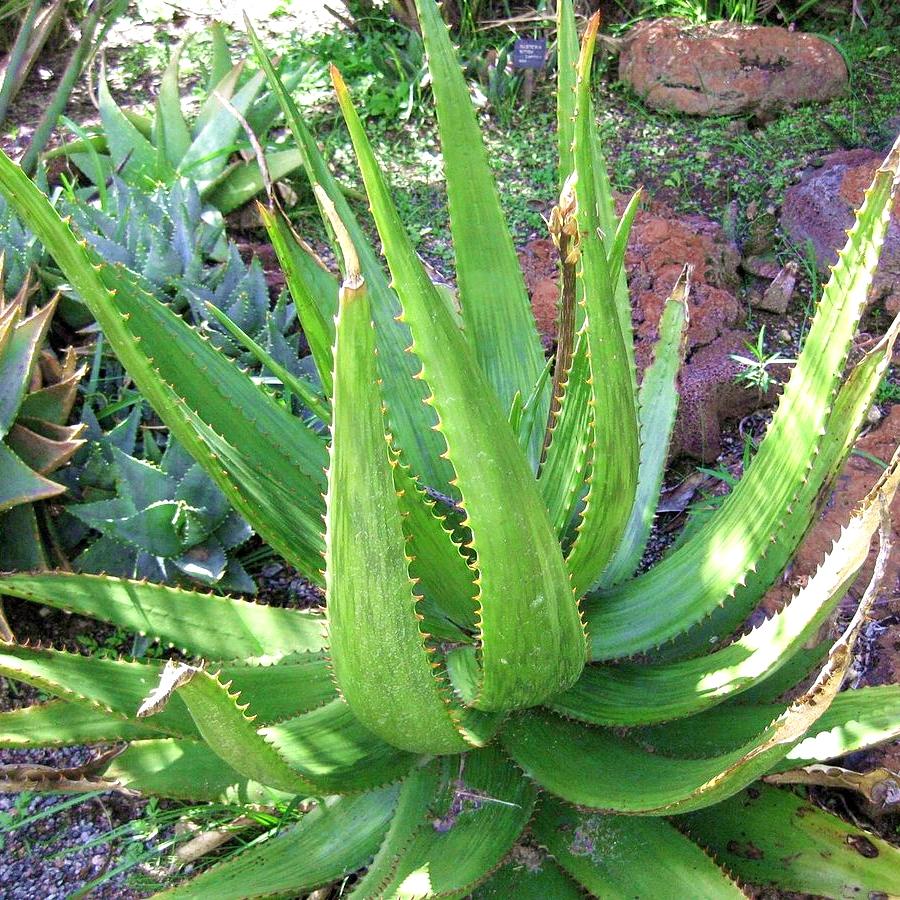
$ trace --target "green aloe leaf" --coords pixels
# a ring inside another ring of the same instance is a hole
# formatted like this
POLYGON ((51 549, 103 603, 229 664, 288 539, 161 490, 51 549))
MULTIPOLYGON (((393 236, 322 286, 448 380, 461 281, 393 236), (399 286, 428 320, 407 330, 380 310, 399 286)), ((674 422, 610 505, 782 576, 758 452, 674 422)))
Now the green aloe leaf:
POLYGON ((594 897, 690 897, 696 900, 722 900, 747 897, 743 890, 699 847, 662 818, 607 815, 581 812, 551 797, 545 797, 531 826, 535 839, 552 853, 555 860, 594 897), (659 864, 654 866, 648 854, 649 848, 659 864))
POLYGON ((283 829, 263 843, 252 846, 180 886, 168 890, 156 896, 196 900, 241 900, 249 896, 299 895, 351 873, 365 864, 377 849, 386 829, 396 802, 397 788, 387 788, 354 798, 331 798, 321 802, 296 825, 283 829))
POLYGON ((245 713, 250 703, 238 704, 239 692, 230 693, 219 677, 199 668, 169 661, 162 672, 159 682, 147 696, 137 713, 138 717, 156 716, 167 711, 171 696, 177 692, 189 712, 199 733, 208 746, 230 766, 249 779, 285 792, 306 797, 319 794, 320 788, 300 775, 276 749, 260 735, 254 723, 255 716, 245 713))
POLYGON ((128 182, 150 189, 157 179, 170 182, 175 176, 174 171, 154 147, 116 103, 109 90, 104 69, 101 73, 98 86, 98 96, 100 116, 107 141, 108 150, 116 169, 128 182))
MULTIPOLYGON (((197 133, 181 160, 178 172, 193 179, 202 193, 225 168, 235 144, 242 131, 242 124, 231 109, 219 100, 214 93, 210 99, 215 103, 216 107, 197 133)), ((266 81, 264 72, 256 72, 231 98, 226 98, 232 107, 242 116, 246 116, 250 107, 259 95, 266 81)))
POLYGON ((383 897, 386 885, 390 883, 400 857, 412 842, 417 832, 430 823, 432 806, 441 785, 442 763, 438 760, 433 760, 428 764, 413 771, 401 784, 394 814, 378 852, 364 875, 353 888, 349 896, 358 900, 379 900, 383 897))
POLYGON ((785 757, 823 715, 839 691, 852 660, 853 649, 880 588, 890 544, 884 523, 881 537, 884 550, 857 612, 841 637, 833 646, 826 662, 813 685, 770 724, 734 750, 705 757, 661 756, 612 730, 587 726, 543 712, 529 712, 510 722, 501 737, 508 752, 523 770, 548 790, 571 803, 588 808, 647 815, 673 814, 703 808, 730 796, 767 772, 785 757))
POLYGON ((325 653, 299 652, 274 661, 252 659, 216 664, 220 679, 230 687, 240 691, 243 701, 250 702, 259 724, 275 722, 317 709, 335 700, 337 696, 325 653), (277 685, 278 690, 273 690, 271 685, 277 685))
POLYGON ((390 198, 385 181, 339 74, 333 70, 339 102, 351 135, 385 253, 414 341, 412 349, 422 365, 420 376, 432 391, 429 402, 439 417, 439 431, 446 441, 446 455, 455 469, 455 486, 462 495, 479 574, 482 684, 473 705, 490 712, 534 704, 577 678, 584 660, 580 616, 565 571, 560 550, 529 467, 494 393, 481 376, 479 365, 417 257, 390 198), (491 455, 475 451, 479 447, 493 447, 491 455))
POLYGON ((182 110, 179 83, 180 72, 179 68, 181 55, 186 45, 187 40, 182 40, 174 49, 161 78, 157 99, 154 126, 157 132, 154 143, 163 147, 167 162, 173 169, 177 169, 191 143, 191 134, 182 110))
MULTIPOLYGON (((143 699, 160 679, 164 667, 159 660, 142 662, 88 657, 51 649, 38 649, 8 645, 0 656, 0 668, 6 676, 25 682, 79 705, 121 719, 133 720, 143 699)), ((241 691, 246 700, 252 701, 261 722, 276 722, 289 716, 297 716, 332 702, 336 697, 324 656, 310 653, 286 657, 276 663, 263 664, 229 663, 220 667, 220 678, 241 691), (280 691, 270 690, 273 683, 279 684, 280 691)), ((197 737, 196 730, 185 714, 179 701, 150 723, 152 729, 176 736, 197 737)))
POLYGON ((100 501, 95 504, 80 504, 74 512, 80 519, 102 533, 120 537, 124 543, 144 549, 156 557, 168 558, 178 556, 187 548, 180 532, 180 527, 189 513, 179 503, 172 501, 157 502, 133 514, 119 515, 120 511, 115 501, 100 501), (107 503, 116 504, 110 509, 107 503))
MULTIPOLYGON (((607 242, 610 279, 614 285, 624 276, 625 256, 632 226, 642 198, 642 191, 640 187, 631 197, 617 225, 611 244, 607 242)), ((687 279, 690 273, 686 270, 681 277, 687 279)), ((673 291, 681 285, 677 283, 673 291)), ((685 285, 685 295, 687 290, 685 285)))
MULTIPOLYGON (((204 199, 225 215, 243 206, 263 191, 268 185, 260 169, 258 161, 254 159, 230 164, 221 175, 205 189, 204 199)), ((266 173, 271 184, 285 178, 302 166, 302 157, 296 149, 265 152, 266 173)))
MULTIPOLYGON (((837 696, 824 714, 801 741, 770 771, 779 771, 814 763, 824 762, 895 739, 900 735, 900 684, 846 690, 837 696)), ((748 740, 776 717, 784 706, 775 703, 745 704, 730 702, 691 718, 660 725, 637 729, 632 734, 636 739, 663 755, 705 756, 730 751, 748 740)))
MULTIPOLYGON (((162 666, 161 662, 144 662, 88 657, 59 650, 34 648, 5 644, 0 650, 0 674, 31 685, 68 701, 80 702, 126 719, 132 719, 143 698, 157 684, 162 666)), ((151 726, 171 736, 195 738, 198 733, 187 711, 180 701, 171 705, 151 726)))
POLYGON ((900 169, 900 141, 875 176, 822 297, 811 330, 767 432, 747 472, 708 523, 649 572, 592 601, 587 611, 595 661, 641 652, 674 637, 708 615, 746 579, 759 559, 769 552, 798 496, 818 492, 829 471, 810 470, 810 463, 823 446, 823 435, 847 427, 832 414, 833 396, 845 364, 850 342, 865 304, 888 223, 900 169))
POLYGON ((599 210, 604 198, 598 194, 594 176, 601 163, 594 153, 593 135, 596 129, 590 92, 590 71, 598 20, 595 16, 585 35, 578 68, 574 146, 576 217, 579 232, 578 247, 581 263, 580 278, 585 312, 585 336, 591 388, 591 453, 589 488, 573 544, 566 561, 578 596, 595 583, 619 546, 632 511, 637 485, 639 453, 639 426, 628 341, 631 315, 625 328, 616 305, 599 210))
POLYGON ((115 780, 120 787, 140 792, 143 796, 156 796, 197 802, 205 801, 244 805, 273 806, 277 803, 288 803, 294 795, 249 780, 230 767, 201 741, 172 739, 135 740, 103 769, 104 777, 115 780))
MULTIPOLYGON (((656 664, 625 663, 615 666, 588 666, 576 686, 550 701, 550 707, 567 716, 598 725, 634 725, 655 723, 691 715, 736 695, 777 671, 790 657, 812 639, 843 598, 867 558, 872 538, 879 526, 883 509, 889 508, 900 482, 900 449, 888 469, 863 502, 816 573, 783 610, 721 650, 688 660, 656 664)), ((889 551, 888 543, 881 548, 882 556, 889 551)))
POLYGON ((24 311, 20 304, 11 304, 0 322, 3 333, 0 337, 0 383, 4 386, 0 395, 0 438, 5 437, 13 426, 27 391, 32 372, 47 333, 57 302, 52 301, 27 318, 23 318, 24 311))
POLYGON ((29 503, 14 506, 0 513, 0 531, 4 532, 5 538, 0 555, 0 567, 12 569, 34 570, 47 569, 50 564, 41 537, 34 506, 29 503))
POLYGON ((583 900, 584 894, 580 886, 567 875, 554 860, 546 856, 535 863, 531 852, 521 854, 521 858, 516 858, 514 849, 513 860, 502 867, 485 883, 472 893, 473 900, 508 900, 513 897, 517 900, 583 900))
POLYGON ((575 168, 573 149, 575 137, 576 89, 579 49, 577 29, 572 0, 560 0, 557 4, 557 120, 558 170, 559 192, 563 191, 567 180, 575 168))
POLYGON ((192 140, 204 130, 214 115, 221 111, 222 107, 220 96, 230 101, 233 96, 244 71, 244 62, 233 63, 229 53, 227 63, 224 58, 220 58, 221 65, 214 61, 209 80, 204 101, 192 126, 192 140))
POLYGON ((53 700, 44 703, 0 713, 0 746, 7 748, 28 748, 80 744, 114 743, 158 736, 162 733, 151 725, 125 721, 120 717, 82 703, 53 700))
POLYGON ((326 401, 321 397, 313 386, 304 379, 296 376, 278 362, 262 347, 229 318, 227 314, 211 303, 207 303, 206 307, 210 315, 215 319, 238 341, 250 352, 252 356, 281 381, 285 389, 294 393, 305 406, 323 423, 329 423, 331 414, 326 401))
POLYGON ((407 775, 422 757, 401 751, 387 743, 366 728, 355 718, 347 704, 341 700, 334 700, 324 706, 306 713, 260 729, 260 733, 290 761, 291 766, 330 793, 348 793, 366 790, 397 781, 407 775))
POLYGON ((554 529, 561 540, 565 537, 577 504, 582 495, 589 460, 591 435, 589 425, 591 390, 586 338, 582 332, 577 339, 568 376, 562 383, 563 389, 560 399, 560 407, 549 435, 549 444, 539 474, 538 483, 554 529))
POLYGON ((407 468, 401 462, 395 462, 393 469, 394 484, 398 497, 411 555, 410 573, 418 582, 425 595, 419 609, 432 624, 449 633, 435 635, 455 640, 470 641, 475 628, 475 574, 450 534, 451 524, 439 514, 436 503, 428 498, 407 468))
POLYGON ((371 299, 379 354, 379 370, 391 430, 404 450, 406 460, 416 474, 426 484, 444 493, 452 493, 450 465, 439 456, 443 450, 442 440, 432 427, 435 423, 434 415, 423 402, 427 394, 425 386, 414 378, 419 368, 415 358, 406 351, 411 342, 409 329, 396 319, 400 312, 399 302, 383 273, 379 258, 356 219, 343 193, 311 135, 300 112, 271 63, 262 45, 248 21, 248 35, 261 68, 265 71, 270 88, 277 96, 287 123, 302 155, 307 176, 311 184, 320 186, 330 200, 348 231, 359 256, 371 299))
POLYGON ((206 93, 209 94, 220 85, 222 81, 234 68, 234 64, 223 27, 220 22, 214 21, 209 25, 209 32, 211 40, 211 55, 209 69, 207 74, 206 93))
POLYGON ((443 782, 435 797, 430 820, 417 831, 410 844, 400 855, 390 881, 383 887, 380 898, 402 898, 437 896, 465 897, 502 861, 520 835, 531 816, 537 792, 498 750, 489 748, 470 753, 458 759, 443 759, 443 782))
POLYGON ((869 897, 900 895, 900 850, 885 841, 822 810, 788 791, 756 784, 719 805, 676 819, 677 826, 712 853, 719 862, 740 878, 761 886, 834 898, 854 896, 869 897))
POLYGON ((334 319, 337 313, 338 284, 336 279, 324 269, 309 247, 301 240, 280 208, 271 210, 259 205, 259 213, 276 253, 292 298, 326 396, 330 398, 332 391, 332 351, 335 336, 334 319))
POLYGON ((812 463, 808 479, 798 492, 790 514, 754 570, 749 573, 744 584, 737 587, 731 600, 713 611, 709 618, 659 651, 662 657, 675 658, 705 652, 723 636, 734 632, 758 604, 766 592, 778 579, 805 535, 814 522, 817 512, 833 486, 843 464, 864 424, 875 393, 889 366, 900 325, 898 316, 881 340, 859 361, 837 393, 831 418, 832 425, 826 434, 812 463))
MULTIPOLYGON (((505 411, 517 392, 526 398, 544 368, 545 361, 517 256, 501 207, 466 82, 435 0, 416 0, 440 131, 460 303, 467 336, 481 368, 505 411)), ((538 429, 531 444, 531 459, 536 464, 541 436, 538 429)), ((546 394, 541 400, 541 420, 545 420, 550 401, 546 394)))
POLYGON ((301 650, 315 651, 324 647, 326 630, 324 617, 306 612, 250 603, 240 599, 199 593, 171 587, 103 576, 59 573, 0 575, 0 591, 5 594, 98 619, 207 659, 268 657, 276 658, 301 650))
MULTIPOLYGON (((395 489, 377 376, 374 334, 367 291, 360 273, 349 268, 340 295, 335 352, 332 434, 326 503, 326 585, 331 657, 336 679, 345 700, 362 723, 393 745, 410 751, 439 753, 459 752, 467 748, 453 719, 447 688, 435 670, 418 621, 398 500, 395 489)), ((353 249, 344 250, 345 266, 353 249)))
POLYGON ((678 387, 678 374, 684 361, 687 341, 689 278, 686 270, 678 280, 665 304, 659 327, 659 337, 653 351, 653 362, 646 370, 638 393, 638 410, 641 440, 638 482, 634 505, 621 543, 601 579, 600 586, 607 588, 633 575, 643 555, 655 516, 679 400, 678 387))
POLYGON ((58 495, 65 491, 65 487, 41 476, 35 472, 4 444, 0 442, 0 512, 25 503, 32 503, 58 495))

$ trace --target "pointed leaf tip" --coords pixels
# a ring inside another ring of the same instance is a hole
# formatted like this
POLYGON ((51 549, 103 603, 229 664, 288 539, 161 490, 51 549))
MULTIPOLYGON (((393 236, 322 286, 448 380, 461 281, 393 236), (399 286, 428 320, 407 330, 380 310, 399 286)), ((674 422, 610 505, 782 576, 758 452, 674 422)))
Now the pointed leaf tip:
POLYGON ((346 95, 349 93, 344 79, 338 67, 333 63, 329 63, 329 74, 335 90, 339 95, 346 95))

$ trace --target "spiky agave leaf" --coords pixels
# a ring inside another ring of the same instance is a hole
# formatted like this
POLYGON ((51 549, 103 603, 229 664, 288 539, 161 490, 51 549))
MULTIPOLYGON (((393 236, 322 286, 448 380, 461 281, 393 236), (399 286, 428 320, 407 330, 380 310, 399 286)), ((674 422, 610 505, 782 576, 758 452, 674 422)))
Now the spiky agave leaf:
POLYGON ((0 524, 4 537, 0 549, 0 568, 47 568, 50 558, 39 523, 39 503, 65 493, 65 485, 55 480, 55 473, 68 462, 83 444, 84 425, 67 425, 85 367, 78 367, 74 351, 70 349, 61 363, 45 344, 56 304, 56 299, 28 314, 29 290, 27 281, 16 296, 5 303, 0 283, 0 448, 0 524))
POLYGON ((15 214, 11 206, 4 198, 0 196, 0 262, 0 291, 8 297, 16 296, 25 284, 29 275, 40 263, 44 257, 43 249, 33 234, 26 228, 15 214))
MULTIPOLYGON (((114 174, 143 191, 150 191, 156 183, 174 186, 179 180, 192 183, 207 202, 223 213, 237 209, 265 189, 266 181, 257 160, 233 160, 235 145, 244 140, 244 122, 263 143, 280 113, 276 99, 265 88, 265 77, 258 72, 246 77, 244 62, 234 62, 215 24, 210 27, 217 56, 198 114, 190 121, 185 117, 180 94, 180 62, 186 40, 175 48, 160 78, 156 103, 151 114, 145 116, 119 106, 110 93, 104 72, 101 76, 98 93, 101 124, 96 132, 79 137, 47 153, 47 158, 64 156, 72 160, 90 182, 101 187, 114 174)), ((295 148, 269 150, 264 154, 268 178, 279 181, 301 167, 302 156, 295 148)), ((305 73, 302 65, 284 74, 285 82, 293 89, 305 73)))
POLYGON ((101 534, 75 558, 74 565, 79 571, 114 575, 176 584, 193 581, 225 591, 255 593, 255 583, 231 552, 251 538, 252 531, 243 519, 231 509, 224 495, 200 467, 172 440, 167 447, 158 466, 144 460, 137 460, 113 446, 112 468, 116 479, 117 492, 106 499, 68 505, 67 512, 101 534))

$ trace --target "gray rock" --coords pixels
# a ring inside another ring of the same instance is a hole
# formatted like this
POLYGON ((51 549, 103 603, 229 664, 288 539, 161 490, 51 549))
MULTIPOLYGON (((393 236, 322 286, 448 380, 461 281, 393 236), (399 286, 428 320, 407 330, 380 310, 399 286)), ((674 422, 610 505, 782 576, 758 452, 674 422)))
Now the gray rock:
MULTIPOLYGON (((836 152, 826 156, 821 166, 807 171, 799 183, 788 189, 781 211, 781 225, 788 237, 801 248, 810 243, 818 263, 827 278, 827 266, 835 264, 838 250, 847 242, 846 230, 852 226, 855 210, 862 202, 864 194, 884 157, 881 152, 865 149, 836 152)), ((870 303, 883 301, 888 312, 895 315, 900 309, 900 207, 895 205, 869 297, 870 303)))

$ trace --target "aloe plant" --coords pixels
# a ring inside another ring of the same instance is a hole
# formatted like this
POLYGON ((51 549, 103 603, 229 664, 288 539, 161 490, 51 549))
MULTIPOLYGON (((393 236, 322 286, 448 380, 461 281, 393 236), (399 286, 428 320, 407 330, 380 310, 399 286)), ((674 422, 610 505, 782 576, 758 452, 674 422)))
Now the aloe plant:
POLYGON ((77 230, 103 259, 121 264, 143 276, 153 293, 195 324, 222 350, 245 365, 256 364, 253 354, 220 323, 211 307, 224 312, 242 331, 298 376, 303 368, 298 359, 299 335, 294 307, 284 293, 272 304, 262 267, 256 258, 245 265, 235 244, 225 238, 223 223, 205 207, 195 184, 189 182, 157 186, 149 195, 113 176, 100 203, 89 203, 76 196, 61 204, 62 210, 70 215, 77 230))
MULTIPOLYGON (((184 115, 180 93, 180 59, 186 42, 177 45, 161 78, 156 104, 151 114, 146 115, 120 108, 111 95, 104 73, 98 85, 101 126, 99 133, 79 133, 78 138, 47 153, 46 158, 65 156, 71 159, 94 184, 101 184, 115 172, 129 183, 149 192, 159 182, 171 185, 181 178, 196 184, 206 202, 226 213, 243 205, 264 189, 267 176, 275 182, 301 167, 301 158, 295 148, 270 149, 265 155, 267 173, 261 172, 257 159, 235 159, 235 150, 250 147, 246 142, 245 126, 263 142, 278 116, 279 106, 271 92, 264 91, 265 80, 260 72, 244 78, 244 62, 234 62, 220 24, 210 25, 212 55, 205 92, 197 115, 191 122, 184 115)), ((288 87, 298 84, 306 71, 301 65, 284 77, 288 87)))
POLYGON ((900 322, 841 380, 900 180, 900 140, 877 173, 825 289, 811 329, 768 430, 746 474, 717 511, 650 571, 636 575, 655 505, 677 398, 676 371, 684 344, 686 277, 666 304, 654 362, 637 389, 622 261, 634 205, 617 221, 593 118, 589 76, 598 19, 592 19, 578 53, 572 3, 559 2, 560 204, 549 222, 562 259, 559 372, 546 366, 466 87, 435 2, 417 0, 442 136, 459 297, 433 285, 412 247, 340 76, 333 78, 362 172, 390 280, 252 31, 250 36, 294 134, 343 267, 340 285, 309 255, 276 207, 265 213, 321 377, 322 396, 310 397, 326 436, 242 372, 144 288, 141 277, 82 246, 20 170, 0 156, 0 184, 89 306, 136 384, 177 438, 271 547, 327 592, 325 610, 298 611, 108 576, 12 573, 0 578, 0 591, 93 617, 176 646, 178 661, 115 661, 10 643, 0 651, 0 674, 41 687, 54 701, 0 715, 0 744, 121 743, 85 767, 62 770, 14 765, 3 768, 6 790, 114 790, 265 805, 298 797, 311 802, 301 820, 164 893, 191 898, 297 895, 351 875, 354 897, 420 897, 743 896, 739 881, 832 897, 900 894, 899 850, 766 781, 809 781, 809 767, 900 734, 900 686, 840 691, 861 629, 879 590, 891 541, 886 511, 900 479, 899 452, 848 523, 829 556, 789 606, 755 630, 730 638, 787 565, 855 439, 891 355, 900 322), (866 559, 876 531, 881 542, 874 574, 848 627, 835 642, 818 637, 866 559))
POLYGON ((198 583, 233 592, 255 593, 255 583, 231 553, 253 535, 249 527, 231 508, 221 491, 175 441, 171 441, 157 464, 136 458, 114 444, 92 448, 104 458, 107 474, 115 479, 115 493, 93 490, 94 497, 86 502, 67 504, 67 512, 98 533, 72 563, 81 572, 106 573, 170 584, 198 583))
POLYGON ((0 528, 4 537, 0 546, 0 565, 3 569, 26 568, 45 568, 52 562, 43 542, 37 509, 39 502, 64 494, 66 486, 51 478, 83 444, 81 424, 67 425, 85 369, 78 366, 75 353, 71 348, 61 361, 46 347, 45 342, 56 304, 52 302, 28 314, 29 288, 26 282, 15 297, 6 302, 0 289, 0 528))
POLYGON ((29 276, 42 261, 43 249, 30 232, 25 228, 4 199, 0 197, 0 264, 0 291, 8 297, 12 297, 18 294, 29 276))

